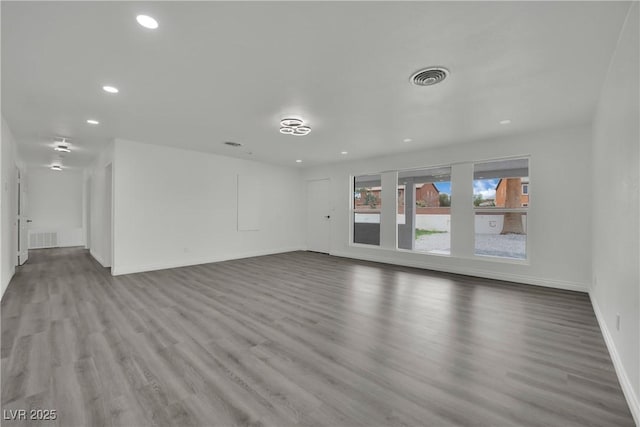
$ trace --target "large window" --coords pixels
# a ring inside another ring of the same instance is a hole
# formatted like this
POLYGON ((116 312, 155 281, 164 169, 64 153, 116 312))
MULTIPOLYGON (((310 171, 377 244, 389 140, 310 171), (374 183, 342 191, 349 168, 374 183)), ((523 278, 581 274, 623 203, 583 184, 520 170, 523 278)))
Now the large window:
POLYGON ((528 208, 530 204, 530 189, 528 159, 506 160, 474 164, 473 199, 475 214, 475 255, 519 259, 526 259, 527 217, 528 208))
POLYGON ((380 245, 380 238, 381 186, 381 175, 364 175, 354 177, 354 190, 352 211, 353 215, 353 242, 363 244, 380 245))
POLYGON ((447 167, 416 170, 398 172, 398 248, 438 254, 450 254, 451 248, 450 232, 451 228, 451 217, 450 213, 451 199, 451 167, 447 167))

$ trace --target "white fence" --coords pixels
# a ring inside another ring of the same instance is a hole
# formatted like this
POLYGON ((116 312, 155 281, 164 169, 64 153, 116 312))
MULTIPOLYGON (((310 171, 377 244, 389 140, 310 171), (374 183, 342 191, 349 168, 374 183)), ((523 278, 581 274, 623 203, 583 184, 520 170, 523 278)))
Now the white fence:
MULTIPOLYGON (((475 233, 480 234, 500 234, 503 227, 504 217, 501 213, 500 215, 475 215, 475 233)), ((524 230, 526 230, 527 224, 527 216, 522 214, 522 219, 524 230)))
MULTIPOLYGON (((451 232, 451 222, 450 215, 432 214, 417 214, 415 228, 419 229, 451 232)), ((504 218, 502 214, 494 215, 475 215, 475 233, 480 234, 499 234, 502 230, 504 218)), ((397 217, 397 224, 405 224, 405 216, 400 214, 397 217)), ((522 215, 523 227, 526 231, 526 215, 522 215)), ((370 222, 379 222, 379 216, 376 220, 370 222)))

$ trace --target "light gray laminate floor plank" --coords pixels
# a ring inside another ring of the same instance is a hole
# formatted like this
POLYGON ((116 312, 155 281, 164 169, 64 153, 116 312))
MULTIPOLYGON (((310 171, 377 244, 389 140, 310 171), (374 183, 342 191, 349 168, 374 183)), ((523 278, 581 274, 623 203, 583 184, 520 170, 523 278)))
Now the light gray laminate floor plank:
POLYGON ((18 269, 2 300, 2 409, 57 409, 58 418, 51 422, 3 420, 3 425, 108 426, 407 426, 633 426, 633 422, 587 294, 352 260, 304 251, 114 277, 81 248, 31 251, 29 262, 18 269))

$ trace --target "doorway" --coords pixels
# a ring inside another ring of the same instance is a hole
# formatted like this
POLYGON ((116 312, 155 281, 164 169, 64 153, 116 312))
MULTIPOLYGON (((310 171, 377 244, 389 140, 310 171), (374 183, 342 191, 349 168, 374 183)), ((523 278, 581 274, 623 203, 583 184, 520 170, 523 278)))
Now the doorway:
POLYGON ((105 263, 104 267, 111 267, 112 265, 112 209, 112 164, 108 164, 105 169, 105 174, 104 183, 105 187, 104 198, 104 213, 103 236, 103 255, 105 263))
POLYGON ((27 212, 27 188, 26 181, 19 168, 16 167, 17 195, 17 202, 16 200, 17 211, 17 265, 23 265, 28 259, 28 246, 29 248, 28 224, 32 221, 28 219, 27 212))
POLYGON ((91 217, 92 213, 91 212, 92 182, 91 176, 86 180, 85 203, 85 248, 90 250, 91 246, 91 225, 92 227, 91 217))
POLYGON ((315 252, 330 253, 331 220, 330 195, 330 179, 307 181, 307 250, 315 252))

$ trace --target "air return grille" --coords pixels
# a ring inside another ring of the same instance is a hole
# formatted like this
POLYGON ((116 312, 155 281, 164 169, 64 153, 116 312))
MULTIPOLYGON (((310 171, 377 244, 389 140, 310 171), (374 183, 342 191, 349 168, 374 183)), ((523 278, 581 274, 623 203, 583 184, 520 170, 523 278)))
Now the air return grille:
POLYGON ((240 143, 228 141, 226 142, 224 142, 224 144, 232 147, 240 147, 243 145, 240 143))
POLYGON ((429 86, 437 84, 443 81, 447 77, 449 73, 447 69, 440 67, 431 67, 419 71, 415 73, 411 76, 411 82, 418 86, 429 86))
POLYGON ((58 246, 58 237, 57 232, 39 232, 29 231, 29 249, 52 248, 58 246))

